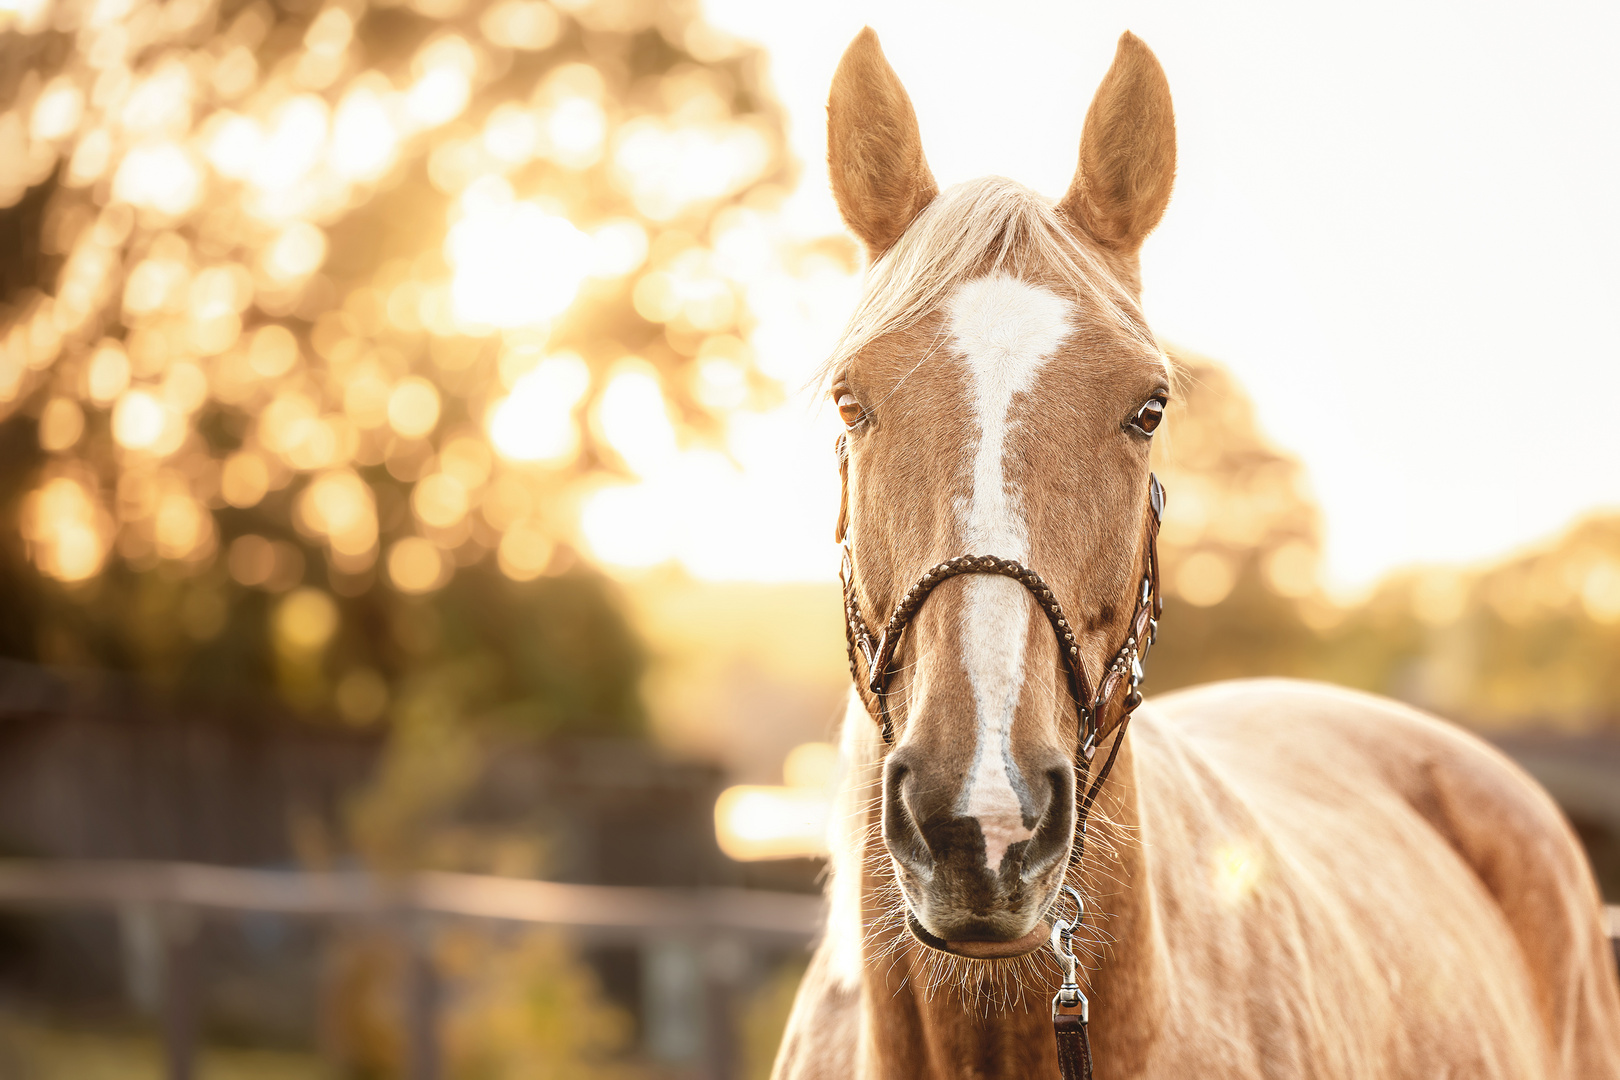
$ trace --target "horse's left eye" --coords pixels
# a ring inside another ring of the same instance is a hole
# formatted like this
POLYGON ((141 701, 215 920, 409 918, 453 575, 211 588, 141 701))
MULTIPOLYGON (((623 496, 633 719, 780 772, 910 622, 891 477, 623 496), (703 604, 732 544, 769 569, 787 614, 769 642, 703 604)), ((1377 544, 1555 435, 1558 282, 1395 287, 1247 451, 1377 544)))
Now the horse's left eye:
POLYGON ((847 387, 839 386, 834 391, 835 402, 842 420, 849 427, 856 427, 865 417, 865 411, 847 387))
POLYGON ((1150 437, 1160 424, 1163 418, 1165 401, 1159 398, 1154 398, 1144 403, 1129 423, 1129 426, 1142 434, 1150 437))

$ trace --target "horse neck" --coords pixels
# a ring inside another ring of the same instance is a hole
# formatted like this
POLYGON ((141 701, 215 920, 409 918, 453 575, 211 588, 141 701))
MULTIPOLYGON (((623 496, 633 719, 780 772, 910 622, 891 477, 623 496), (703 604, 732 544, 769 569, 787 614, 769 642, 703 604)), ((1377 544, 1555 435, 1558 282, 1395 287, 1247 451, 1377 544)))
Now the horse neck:
MULTIPOLYGON (((863 797, 860 915, 866 930, 862 951, 863 1046, 867 1077, 916 1076, 1040 1077, 1057 1075, 1050 1002, 1058 983, 1057 968, 1045 950, 1020 963, 1006 962, 997 970, 929 953, 900 924, 893 871, 882 845, 875 775, 863 797)), ((1084 874, 1070 874, 1088 903, 1086 938, 1095 943, 1085 963, 1094 1055, 1114 1075, 1135 1075, 1146 1058, 1167 1000, 1167 969, 1150 871, 1151 848, 1144 844, 1134 758, 1128 737, 1093 814, 1084 874)))

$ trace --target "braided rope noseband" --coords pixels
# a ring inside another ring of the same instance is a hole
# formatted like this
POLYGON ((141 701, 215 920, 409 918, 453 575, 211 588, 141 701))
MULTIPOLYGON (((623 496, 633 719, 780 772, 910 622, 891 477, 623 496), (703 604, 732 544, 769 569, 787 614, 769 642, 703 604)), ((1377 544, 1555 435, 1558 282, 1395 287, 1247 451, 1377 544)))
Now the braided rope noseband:
POLYGON ((938 564, 921 575, 896 605, 879 638, 874 639, 861 612, 856 594, 854 565, 847 538, 840 533, 843 554, 840 576, 844 596, 846 637, 851 674, 856 686, 870 696, 868 707, 880 725, 884 742, 893 743, 893 726, 886 700, 894 656, 904 631, 938 584, 963 574, 994 574, 1014 579, 1031 593, 1055 632, 1077 714, 1081 755, 1089 763, 1100 740, 1127 720, 1142 699, 1137 689, 1143 677, 1142 663, 1155 638, 1162 607, 1156 542, 1164 505, 1164 490, 1156 476, 1150 473, 1145 564, 1127 637, 1113 656, 1093 694, 1077 637, 1055 594, 1038 573, 1015 560, 988 556, 962 555, 938 564))

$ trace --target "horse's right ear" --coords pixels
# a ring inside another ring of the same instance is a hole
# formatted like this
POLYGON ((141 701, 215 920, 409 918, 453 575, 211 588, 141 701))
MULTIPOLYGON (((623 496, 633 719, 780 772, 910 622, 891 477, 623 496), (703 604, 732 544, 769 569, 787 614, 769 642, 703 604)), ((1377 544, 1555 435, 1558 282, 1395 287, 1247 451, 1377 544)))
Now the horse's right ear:
POLYGON ((888 250, 920 212, 939 192, 925 159, 915 112, 905 89, 884 56, 875 32, 869 27, 862 30, 846 50, 835 73, 828 104, 828 142, 829 170, 835 199, 846 224, 863 240, 873 260, 888 250))

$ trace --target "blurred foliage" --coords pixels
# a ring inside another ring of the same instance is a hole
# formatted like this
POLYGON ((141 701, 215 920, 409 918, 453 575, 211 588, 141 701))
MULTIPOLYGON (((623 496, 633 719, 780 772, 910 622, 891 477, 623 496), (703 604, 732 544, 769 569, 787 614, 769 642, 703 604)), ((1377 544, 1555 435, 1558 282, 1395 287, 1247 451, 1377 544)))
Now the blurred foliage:
POLYGON ((725 410, 780 396, 745 343, 756 298, 781 293, 788 271, 766 221, 789 180, 780 115, 763 85, 762 56, 703 23, 690 0, 166 0, 25 0, 0 14, 0 512, 16 528, 0 544, 0 653, 26 659, 129 669, 186 692, 272 690, 297 707, 366 723, 383 716, 404 675, 444 660, 480 664, 487 677, 478 709, 542 732, 640 730, 639 652, 608 586, 574 557, 581 508, 608 478, 630 475, 647 437, 714 438, 725 410))
MULTIPOLYGON (((623 1058, 633 1033, 630 1016, 606 1001, 591 969, 579 960, 575 951, 553 931, 475 928, 469 925, 436 934, 432 949, 434 964, 452 989, 440 1017, 444 1074, 450 1080, 631 1080, 639 1071, 623 1058)), ((406 960, 397 935, 355 935, 344 943, 328 969, 325 1041, 338 1075, 355 1079, 404 1075, 406 1044, 397 1004, 405 990, 406 960)))
POLYGON ((465 930, 443 942, 446 969, 468 981, 446 1021, 446 1044, 452 1080, 629 1080, 641 1071, 619 1057, 632 1039, 631 1017, 605 1001, 594 974, 553 931, 536 930, 521 935, 514 941, 465 930))
MULTIPOLYGON (((18 1015, 0 1015, 0 1077, 19 1080, 159 1080, 169 1074, 160 1037, 156 1034, 83 1029, 33 1021, 18 1015)), ((239 1048, 204 1045, 198 1049, 197 1073, 212 1080, 317 1080, 330 1074, 313 1055, 280 1050, 239 1048)))
POLYGON ((1301 465, 1270 446, 1257 426, 1252 407, 1232 376, 1215 362, 1185 352, 1176 355, 1181 374, 1164 441, 1155 447, 1155 465, 1170 495, 1161 540, 1167 595, 1164 629, 1149 666, 1152 691, 1245 674, 1276 674, 1320 678, 1401 698, 1480 728, 1529 726, 1585 731, 1620 728, 1620 515, 1592 516, 1537 547, 1482 567, 1419 567, 1392 575, 1365 598, 1342 604, 1324 595, 1319 577, 1320 520, 1301 465))
POLYGON ((1594 515, 1578 522, 1561 535, 1490 566, 1478 568, 1424 567, 1394 575, 1324 635, 1328 660, 1322 675, 1355 685, 1370 685, 1483 728, 1531 726, 1577 731, 1620 730, 1620 515, 1594 515))
POLYGON ((1302 465, 1273 447, 1259 428, 1251 403, 1230 373, 1217 363, 1183 350, 1171 351, 1178 375, 1162 436, 1153 445, 1153 467, 1167 488, 1167 505, 1159 542, 1165 594, 1164 629, 1152 653, 1150 689, 1155 690, 1255 673, 1297 672, 1307 665, 1316 644, 1303 620, 1305 613, 1325 603, 1319 597, 1321 525, 1302 465))

